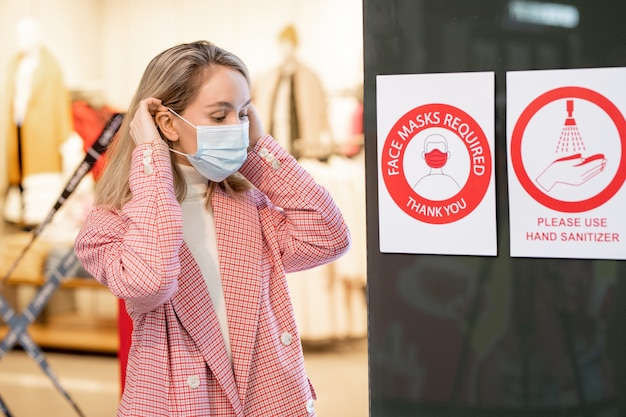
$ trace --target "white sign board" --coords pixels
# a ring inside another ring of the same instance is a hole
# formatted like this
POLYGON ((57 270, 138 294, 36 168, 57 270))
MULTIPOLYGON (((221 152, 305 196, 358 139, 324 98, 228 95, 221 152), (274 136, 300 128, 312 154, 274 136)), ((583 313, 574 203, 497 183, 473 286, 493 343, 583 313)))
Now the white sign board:
POLYGON ((471 73, 437 74, 377 75, 377 129, 380 251, 387 253, 441 254, 460 255, 497 255, 495 206, 494 153, 494 72, 477 72, 471 73))
POLYGON ((623 186, 626 175, 626 123, 623 115, 626 108, 626 68, 602 68, 511 72, 507 73, 507 133, 510 230, 510 255, 516 257, 583 258, 590 259, 626 259, 626 191, 623 186))

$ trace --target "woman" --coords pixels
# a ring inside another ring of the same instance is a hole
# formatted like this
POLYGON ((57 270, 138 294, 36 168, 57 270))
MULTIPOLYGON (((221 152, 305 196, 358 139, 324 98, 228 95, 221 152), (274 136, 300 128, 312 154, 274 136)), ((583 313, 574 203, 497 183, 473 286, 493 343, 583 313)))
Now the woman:
POLYGON ((248 70, 238 57, 205 41, 171 47, 154 58, 147 67, 119 133, 108 153, 108 164, 96 188, 96 204, 75 241, 75 250, 86 269, 116 296, 124 300, 134 325, 125 386, 118 412, 118 416, 313 416, 315 393, 305 373, 302 350, 284 273, 310 268, 333 261, 347 251, 351 242, 346 224, 328 192, 320 186, 263 129, 251 101, 248 70))

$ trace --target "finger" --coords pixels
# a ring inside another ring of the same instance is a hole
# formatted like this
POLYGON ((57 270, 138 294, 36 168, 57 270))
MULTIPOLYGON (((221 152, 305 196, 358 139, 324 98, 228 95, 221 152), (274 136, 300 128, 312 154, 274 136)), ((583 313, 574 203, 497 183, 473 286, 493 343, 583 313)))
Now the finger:
POLYGON ((161 104, 162 105, 158 105, 155 111, 155 116, 161 113, 164 113, 169 114, 170 112, 168 108, 168 107, 165 106, 161 104))
POLYGON ((154 98, 152 98, 148 103, 151 113, 157 112, 158 111, 162 108, 166 108, 161 104, 161 100, 154 98))
POLYGON ((581 168, 585 168, 582 173, 586 173, 594 171, 598 169, 602 169, 602 161, 596 161, 593 163, 591 163, 587 165, 581 165, 581 168))
POLYGON ((600 164, 599 166, 595 167, 590 170, 586 171, 582 176, 581 178, 585 181, 586 181, 602 172, 604 168, 600 164))
POLYGON ((149 114, 154 115, 162 106, 163 108, 161 100, 153 97, 148 97, 148 98, 141 100, 139 106, 140 109, 145 109, 149 114))

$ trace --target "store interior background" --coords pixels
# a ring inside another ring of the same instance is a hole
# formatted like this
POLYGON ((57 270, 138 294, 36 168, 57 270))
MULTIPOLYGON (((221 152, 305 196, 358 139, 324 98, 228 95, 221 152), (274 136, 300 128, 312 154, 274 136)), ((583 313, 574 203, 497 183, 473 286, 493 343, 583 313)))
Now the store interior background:
MULTIPOLYGON (((339 137, 347 122, 343 116, 351 111, 350 106, 363 80, 362 57, 362 21, 361 2, 357 0, 332 1, 274 0, 259 2, 251 0, 236 0, 225 2, 194 0, 180 0, 175 2, 136 0, 130 2, 119 0, 60 0, 52 2, 43 0, 0 0, 0 79, 6 80, 6 68, 16 49, 15 28, 19 20, 27 16, 34 16, 39 20, 44 38, 44 44, 60 63, 69 89, 100 93, 108 105, 124 109, 135 90, 142 72, 150 59, 163 50, 178 43, 206 39, 235 53, 245 61, 252 76, 279 64, 281 57, 277 40, 279 32, 285 25, 294 24, 299 35, 298 58, 318 74, 326 89, 330 101, 329 118, 339 137)), ((2 169, 0 184, 6 183, 5 173, 2 169)))
MULTIPOLYGON (((362 5, 360 0, 323 0, 312 2, 301 0, 236 0, 225 2, 199 0, 157 1, 87 0, 0 0, 0 80, 7 80, 7 66, 16 52, 16 24, 26 16, 36 17, 41 26, 44 45, 61 66, 68 90, 120 111, 124 111, 149 60, 159 52, 178 43, 206 39, 235 53, 245 61, 253 78, 279 65, 281 57, 278 41, 278 33, 289 23, 296 28, 299 40, 296 57, 318 75, 327 93, 329 122, 334 142, 340 146, 358 141, 353 132, 352 121, 361 104, 363 76, 362 27, 362 5)), ((359 212, 348 216, 355 241, 354 249, 345 264, 290 277, 297 317, 302 330, 308 370, 320 398, 317 405, 319 416, 367 416, 367 367, 365 281, 364 168, 359 155, 350 155, 351 167, 343 186, 351 188, 362 202, 336 197, 342 209, 351 210, 354 205, 359 212), (342 269, 347 277, 335 278, 336 270, 342 269)), ((80 349, 47 348, 53 369, 88 415, 112 415, 117 397, 118 375, 114 354, 80 349), (100 381, 84 379, 84 373, 103 377, 100 381)), ((45 402, 48 415, 69 415, 73 412, 33 362, 17 349, 0 359, 0 394, 17 415, 26 415, 45 402)), ((68 302, 81 314, 110 321, 117 316, 117 303, 108 292, 91 288, 77 288, 72 290, 62 289, 51 302, 47 314, 64 308, 63 303, 68 302)), ((0 200, 2 204, 7 183, 5 143, 0 140, 0 200)), ((36 286, 22 286, 13 299, 22 308, 33 297, 36 286)), ((4 96, 0 101, 0 131, 4 131, 9 103, 4 96)), ((19 229, 2 221, 0 225, 0 239, 6 244, 9 235, 19 229)), ((10 255, 3 244, 2 260, 5 268, 10 255)), ((74 324, 81 326, 79 317, 74 324)))

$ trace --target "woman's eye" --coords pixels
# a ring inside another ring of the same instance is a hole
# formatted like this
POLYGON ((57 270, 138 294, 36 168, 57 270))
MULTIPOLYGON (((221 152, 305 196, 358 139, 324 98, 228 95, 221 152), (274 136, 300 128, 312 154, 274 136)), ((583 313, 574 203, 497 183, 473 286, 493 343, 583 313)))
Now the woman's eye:
POLYGON ((242 120, 244 120, 248 118, 248 114, 246 113, 242 113, 244 114, 240 114, 239 117, 242 120))
POLYGON ((227 118, 224 116, 220 116, 218 117, 213 117, 212 119, 216 122, 222 122, 227 118))

